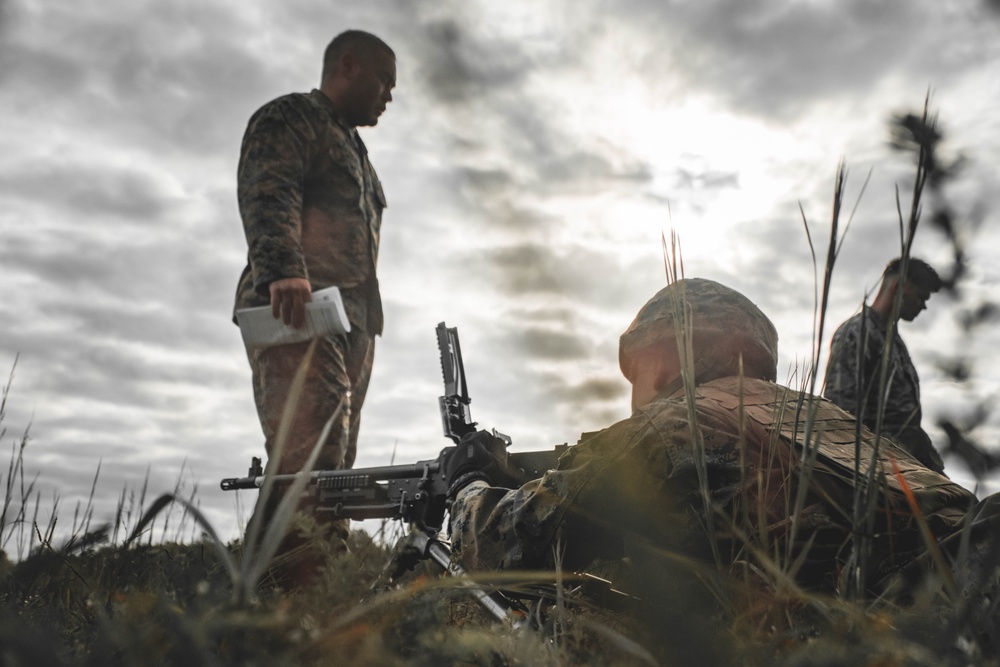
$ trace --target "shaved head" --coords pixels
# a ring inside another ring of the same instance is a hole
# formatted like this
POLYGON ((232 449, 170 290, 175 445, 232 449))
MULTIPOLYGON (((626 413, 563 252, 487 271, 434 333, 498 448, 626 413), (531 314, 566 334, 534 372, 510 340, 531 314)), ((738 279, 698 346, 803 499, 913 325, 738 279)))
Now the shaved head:
POLYGON ((373 34, 359 30, 349 30, 339 34, 329 43, 324 52, 322 76, 325 78, 329 73, 335 71, 342 55, 349 52, 353 53, 363 60, 368 59, 377 52, 386 53, 395 59, 395 53, 382 39, 373 34))

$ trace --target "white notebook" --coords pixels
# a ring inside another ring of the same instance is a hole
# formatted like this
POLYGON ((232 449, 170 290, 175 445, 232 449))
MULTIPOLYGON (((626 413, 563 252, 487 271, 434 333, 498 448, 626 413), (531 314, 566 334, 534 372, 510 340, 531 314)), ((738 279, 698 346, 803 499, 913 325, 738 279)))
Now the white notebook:
POLYGON ((351 328, 344 307, 339 287, 333 286, 312 292, 312 302, 305 304, 305 323, 299 330, 284 324, 281 318, 273 318, 270 305, 236 310, 236 317, 245 345, 248 349, 306 341, 319 336, 350 332, 351 328))

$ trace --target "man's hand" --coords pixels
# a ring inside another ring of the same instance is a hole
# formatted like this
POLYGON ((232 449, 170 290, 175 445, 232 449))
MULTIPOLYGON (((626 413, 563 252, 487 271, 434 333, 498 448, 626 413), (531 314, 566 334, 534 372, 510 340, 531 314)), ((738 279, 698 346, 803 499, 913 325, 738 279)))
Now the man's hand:
POLYGON ((507 479, 507 459, 506 442, 486 431, 479 431, 465 436, 455 447, 450 447, 445 450, 444 473, 449 490, 448 495, 451 499, 465 486, 476 480, 482 480, 491 485, 498 485, 507 479))
POLYGON ((269 285, 272 314, 275 319, 280 318, 285 324, 297 329, 302 327, 305 317, 305 304, 311 302, 312 298, 311 286, 308 280, 304 278, 284 278, 271 282, 269 285))

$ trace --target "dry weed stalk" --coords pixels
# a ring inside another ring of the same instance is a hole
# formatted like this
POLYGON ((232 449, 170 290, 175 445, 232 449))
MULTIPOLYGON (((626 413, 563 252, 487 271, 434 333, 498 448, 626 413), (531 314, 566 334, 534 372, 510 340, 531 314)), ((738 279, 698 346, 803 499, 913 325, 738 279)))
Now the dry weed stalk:
MULTIPOLYGON (((98 467, 87 504, 74 512, 71 539, 62 550, 51 549, 56 511, 44 531, 38 525, 38 495, 23 469, 27 432, 11 453, 0 520, 0 547, 13 542, 19 554, 58 555, 58 559, 29 558, 18 565, 16 593, 0 591, 4 606, 17 602, 28 620, 31 613, 62 615, 74 641, 90 633, 79 655, 55 650, 65 637, 37 639, 16 616, 0 615, 0 642, 17 656, 54 665, 111 664, 141 664, 154 653, 185 664, 328 664, 334 659, 361 666, 392 664, 527 664, 556 667, 575 664, 657 664, 648 651, 600 615, 577 613, 585 605, 572 595, 573 577, 568 572, 510 573, 475 577, 473 585, 529 594, 545 586, 555 598, 547 632, 522 634, 472 622, 460 627, 447 612, 452 598, 463 597, 470 582, 417 576, 401 587, 371 595, 366 577, 377 578, 354 553, 339 557, 323 585, 290 598, 253 593, 290 523, 318 449, 266 528, 251 520, 240 561, 224 546, 179 480, 172 493, 158 497, 132 527, 133 512, 144 507, 149 473, 139 495, 121 490, 109 550, 98 555, 91 528, 98 467), (164 543, 184 536, 183 527, 192 522, 207 534, 209 543, 184 547, 164 543), (151 593, 133 581, 137 571, 152 572, 165 592, 151 593), (198 573, 196 582, 177 586, 171 562, 198 573), (183 508, 177 527, 163 511, 175 503, 183 508), (610 653, 585 653, 597 635, 610 653), (130 532, 127 549, 115 547, 119 530, 130 532), (148 568, 148 561, 164 554, 170 556, 148 568), (227 594, 224 602, 210 595, 218 589, 227 594), (163 528, 152 529, 159 514, 163 528), (331 594, 352 591, 334 601, 331 594), (34 498, 34 518, 27 519, 34 498), (226 583, 213 577, 220 570, 226 583)), ((995 636, 971 637, 969 630, 985 611, 941 596, 942 581, 931 580, 908 609, 887 598, 866 600, 866 538, 880 481, 875 467, 855 453, 853 506, 840 509, 852 519, 855 531, 841 598, 802 590, 795 581, 801 562, 774 534, 765 514, 752 516, 747 498, 733 517, 717 513, 711 503, 701 437, 693 409, 690 414, 705 525, 712 541, 714 564, 695 561, 675 553, 657 553, 657 558, 704 581, 725 617, 727 637, 736 638, 746 665, 801 664, 997 664, 984 656, 995 636), (725 567, 715 531, 726 531, 738 546, 731 567, 725 567), (979 653, 956 651, 954 637, 982 645, 979 653)), ((807 218, 800 207, 814 266, 813 355, 800 383, 808 397, 816 390, 831 275, 851 220, 838 232, 847 173, 842 163, 837 170, 832 221, 822 280, 807 218)), ((920 192, 936 187, 935 132, 925 104, 924 116, 907 117, 918 155, 918 168, 907 218, 897 192, 902 253, 908 255, 920 215, 920 192)), ((793 536, 816 454, 815 406, 808 400, 784 405, 803 426, 795 436, 805 442, 795 479, 780 480, 786 490, 798 486, 798 494, 783 497, 793 536)), ((689 313, 682 305, 674 315, 688 403, 692 407, 695 374, 689 313)), ((670 249, 662 238, 668 283, 684 275, 678 239, 672 235, 670 249)), ((281 456, 294 399, 289 400, 271 470, 281 456)), ((258 497, 258 508, 274 490, 267 482, 258 497)), ((770 498, 766 480, 758 480, 758 495, 770 498)), ((10 385, 9 380, 0 403, 0 428, 10 385)), ((744 404, 737 407, 743 443, 744 404)), ((296 379, 293 396, 301 390, 301 379, 296 379)), ((968 553, 966 532, 960 554, 968 553)), ((678 604, 667 596, 658 604, 678 604)), ((386 557, 383 545, 375 560, 386 557)))

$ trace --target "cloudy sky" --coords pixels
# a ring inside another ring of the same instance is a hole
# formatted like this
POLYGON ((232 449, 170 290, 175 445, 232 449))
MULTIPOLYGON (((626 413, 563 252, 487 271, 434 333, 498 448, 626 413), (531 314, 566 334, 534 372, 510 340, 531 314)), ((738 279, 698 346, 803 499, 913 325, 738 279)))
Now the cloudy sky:
MULTIPOLYGON (((856 209, 835 273, 823 350, 835 324, 853 313, 899 246, 896 192, 907 209, 914 169, 910 157, 888 148, 891 115, 920 111, 928 91, 945 137, 945 158, 964 158, 964 169, 944 187, 969 252, 969 273, 957 298, 937 295, 922 318, 901 328, 922 377, 927 428, 940 445, 939 416, 959 417, 1000 390, 996 324, 962 332, 960 314, 991 298, 999 281, 1000 15, 995 2, 916 0, 535 0, 427 2, 370 0, 366 3, 244 0, 0 0, 0 323, 0 377, 13 372, 0 445, 11 451, 30 424, 25 466, 37 479, 42 517, 55 505, 64 531, 78 503, 86 503, 98 469, 94 520, 111 520, 120 495, 173 491, 194 496, 222 535, 237 536, 236 495, 218 491, 219 478, 241 475, 262 446, 243 347, 229 310, 246 249, 233 191, 239 144, 248 116, 270 98, 318 85, 321 52, 331 37, 347 27, 375 31, 395 48, 399 82, 387 114, 363 135, 388 196, 379 268, 387 322, 363 419, 358 466, 432 458, 444 446, 437 407, 442 384, 433 328, 440 320, 459 328, 476 421, 510 434, 519 450, 548 448, 628 416, 628 388, 617 369, 617 339, 642 304, 665 283, 661 237, 678 231, 686 275, 713 278, 742 290, 774 319, 782 339, 780 377, 798 385, 813 353, 814 271, 800 207, 821 256, 828 237, 834 178, 841 159, 848 167, 847 210, 856 209), (959 355, 976 360, 969 382, 952 382, 939 367, 959 355)), ((914 251, 945 272, 951 259, 946 237, 926 223, 918 229, 914 251)), ((989 444, 1000 430, 998 414, 974 433, 989 444)), ((948 472, 971 486, 971 477, 950 457, 948 472)))

